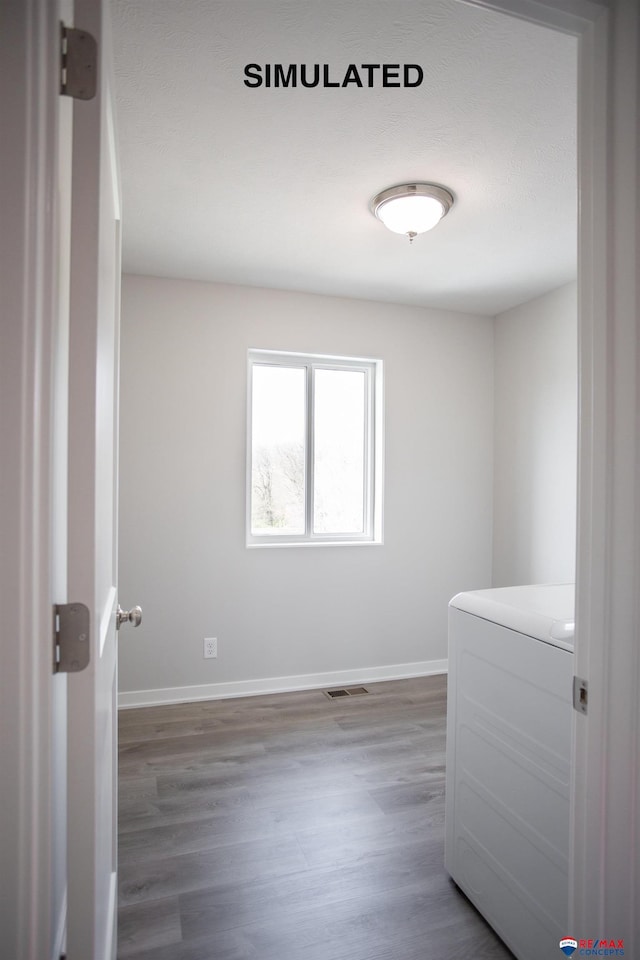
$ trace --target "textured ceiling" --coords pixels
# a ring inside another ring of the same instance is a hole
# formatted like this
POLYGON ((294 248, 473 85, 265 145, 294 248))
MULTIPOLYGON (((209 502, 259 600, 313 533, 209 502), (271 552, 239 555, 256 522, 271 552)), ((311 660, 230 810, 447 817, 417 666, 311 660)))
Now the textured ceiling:
POLYGON ((577 44, 573 38, 452 0, 339 0, 112 0, 124 210, 124 269, 128 272, 281 288, 494 314, 571 280, 576 274, 576 92, 577 44), (243 83, 247 63, 326 64, 340 77, 350 63, 417 63, 424 71, 423 84, 415 88, 248 88, 243 83), (412 243, 387 231, 368 211, 369 198, 387 186, 413 179, 442 183, 454 193, 456 205, 438 227, 412 243))

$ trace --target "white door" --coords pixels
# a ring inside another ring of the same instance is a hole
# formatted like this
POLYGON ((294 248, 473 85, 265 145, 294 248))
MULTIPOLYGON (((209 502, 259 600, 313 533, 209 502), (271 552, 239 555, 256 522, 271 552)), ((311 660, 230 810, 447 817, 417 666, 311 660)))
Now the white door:
POLYGON ((117 695, 117 456, 120 269, 120 198, 113 110, 113 90, 106 3, 101 0, 75 0, 74 27, 90 33, 98 43, 97 93, 92 100, 74 100, 73 119, 69 350, 68 598, 88 605, 90 612, 90 661, 86 670, 68 675, 68 885, 67 957, 71 960, 113 960, 116 951, 117 773, 116 699, 117 695))

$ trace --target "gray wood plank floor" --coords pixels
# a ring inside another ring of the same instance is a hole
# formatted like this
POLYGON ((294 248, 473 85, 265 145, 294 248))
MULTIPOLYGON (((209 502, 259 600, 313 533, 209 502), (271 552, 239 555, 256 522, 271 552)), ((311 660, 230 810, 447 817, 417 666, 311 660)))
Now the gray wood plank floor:
POLYGON ((314 691, 120 711, 119 720, 119 957, 140 960, 432 960, 506 960, 513 957, 446 875, 443 867, 446 677, 431 677, 366 685, 369 694, 332 700, 314 691))

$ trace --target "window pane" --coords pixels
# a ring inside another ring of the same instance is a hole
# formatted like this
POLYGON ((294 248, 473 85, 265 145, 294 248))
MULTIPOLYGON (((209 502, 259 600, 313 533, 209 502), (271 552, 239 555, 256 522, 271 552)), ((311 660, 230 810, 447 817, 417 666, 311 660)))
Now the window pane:
POLYGON ((365 399, 365 371, 317 369, 315 375, 314 420, 314 489, 313 522, 315 533, 332 534, 362 534, 364 530, 365 399))
POLYGON ((289 535, 305 534, 305 369, 255 364, 253 368, 252 407, 252 479, 251 516, 252 534, 289 535))

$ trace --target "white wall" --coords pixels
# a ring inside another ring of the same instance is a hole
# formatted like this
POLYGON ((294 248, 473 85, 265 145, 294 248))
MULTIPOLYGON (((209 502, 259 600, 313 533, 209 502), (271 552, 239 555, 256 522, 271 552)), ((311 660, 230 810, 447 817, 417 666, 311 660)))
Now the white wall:
POLYGON ((577 448, 577 304, 576 283, 571 283, 495 318, 495 404, 493 586, 517 584, 574 581, 575 574, 577 448))
POLYGON ((138 630, 121 633, 120 686, 122 692, 259 679, 381 670, 399 665, 441 663, 447 655, 446 624, 448 599, 458 591, 491 585, 493 383, 492 370, 493 322, 488 318, 371 302, 203 283, 126 276, 123 281, 121 427, 120 599, 123 606, 143 605, 144 623, 138 630), (251 549, 245 547, 246 352, 249 347, 378 357, 384 360, 386 421, 385 541, 383 546, 251 549), (204 636, 218 636, 219 659, 204 661, 201 644, 204 636))

